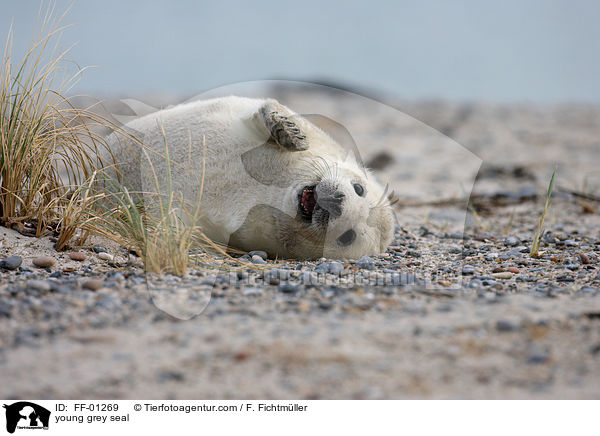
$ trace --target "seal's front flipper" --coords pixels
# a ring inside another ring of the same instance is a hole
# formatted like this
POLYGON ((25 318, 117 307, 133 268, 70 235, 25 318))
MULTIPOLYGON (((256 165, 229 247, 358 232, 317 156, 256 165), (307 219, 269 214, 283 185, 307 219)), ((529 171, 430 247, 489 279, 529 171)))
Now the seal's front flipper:
POLYGON ((274 141, 281 146, 290 151, 302 151, 308 149, 309 145, 306 136, 303 132, 299 124, 299 115, 295 115, 288 109, 274 100, 269 100, 259 108, 259 117, 269 132, 274 141))

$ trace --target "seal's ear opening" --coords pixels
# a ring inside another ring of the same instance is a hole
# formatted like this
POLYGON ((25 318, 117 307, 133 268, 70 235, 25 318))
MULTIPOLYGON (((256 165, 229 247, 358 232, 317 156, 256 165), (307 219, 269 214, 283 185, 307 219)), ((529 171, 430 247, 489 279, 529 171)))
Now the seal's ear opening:
POLYGON ((355 160, 360 167, 364 171, 365 167, 355 142, 350 133, 343 125, 325 116, 318 114, 302 114, 301 116, 326 133, 346 151, 353 153, 355 160))

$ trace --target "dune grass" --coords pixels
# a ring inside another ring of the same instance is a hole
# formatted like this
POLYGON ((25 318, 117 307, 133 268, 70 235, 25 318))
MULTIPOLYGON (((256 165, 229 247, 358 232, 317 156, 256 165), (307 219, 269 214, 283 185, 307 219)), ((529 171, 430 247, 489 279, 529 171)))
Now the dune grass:
POLYGON ((101 118, 90 112, 73 107, 63 95, 78 79, 81 71, 65 78, 60 67, 68 51, 56 54, 61 33, 65 28, 60 25, 64 15, 55 20, 52 4, 48 4, 45 11, 40 10, 38 29, 33 38, 29 49, 20 61, 15 62, 12 55, 12 27, 6 40, 0 73, 0 224, 9 227, 26 224, 34 228, 38 237, 52 230, 59 231, 61 243, 56 248, 63 248, 73 231, 71 218, 74 214, 73 208, 82 206, 73 199, 73 191, 92 175, 98 164, 98 157, 105 146, 104 140, 95 133, 90 125, 101 118))

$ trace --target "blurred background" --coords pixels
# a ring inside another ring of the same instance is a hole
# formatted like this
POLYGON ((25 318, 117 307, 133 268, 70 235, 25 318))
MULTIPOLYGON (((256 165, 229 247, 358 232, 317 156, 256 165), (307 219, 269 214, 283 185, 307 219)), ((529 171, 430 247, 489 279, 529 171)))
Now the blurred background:
MULTIPOLYGON (((600 6, 594 0, 509 0, 502 2, 454 1, 389 2, 371 1, 324 2, 313 0, 299 2, 257 1, 209 1, 85 0, 57 0, 56 8, 59 13, 73 5, 64 22, 76 24, 63 35, 63 49, 77 42, 70 56, 80 66, 98 66, 86 73, 73 92, 107 96, 170 95, 184 98, 220 86, 241 81, 271 79, 307 80, 340 85, 375 95, 405 99, 439 99, 469 101, 554 103, 600 101, 600 6)), ((37 0, 3 1, 0 23, 0 35, 6 35, 13 21, 15 34, 14 55, 22 54, 30 41, 39 5, 37 0)))

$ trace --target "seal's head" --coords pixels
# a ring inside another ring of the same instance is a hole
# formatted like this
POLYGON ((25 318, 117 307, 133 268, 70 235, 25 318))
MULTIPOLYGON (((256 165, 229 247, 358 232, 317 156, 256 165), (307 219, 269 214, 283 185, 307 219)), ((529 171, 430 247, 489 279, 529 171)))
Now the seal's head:
POLYGON ((319 170, 312 181, 304 183, 297 187, 297 213, 296 220, 309 231, 300 232, 307 236, 302 242, 306 246, 297 248, 308 251, 321 252, 324 257, 340 259, 355 259, 368 254, 379 254, 385 251, 393 236, 394 223, 391 208, 384 189, 377 183, 369 172, 350 161, 339 161, 332 164, 322 160, 319 164, 319 170))

